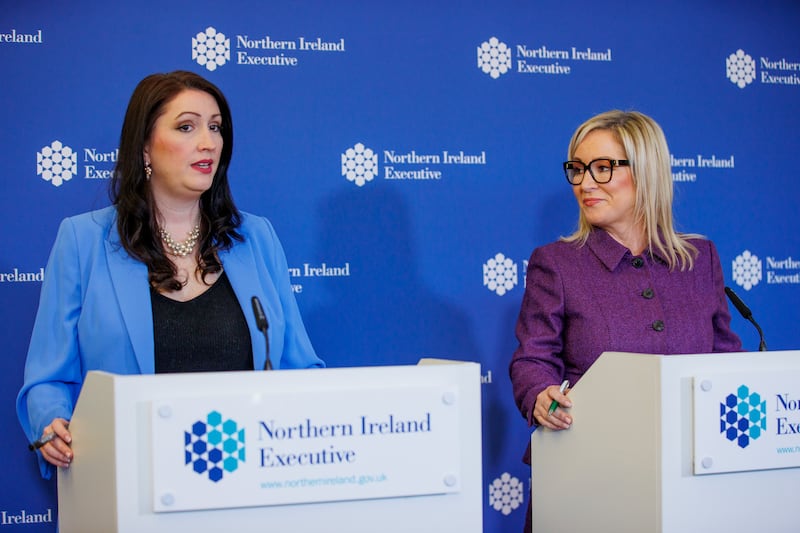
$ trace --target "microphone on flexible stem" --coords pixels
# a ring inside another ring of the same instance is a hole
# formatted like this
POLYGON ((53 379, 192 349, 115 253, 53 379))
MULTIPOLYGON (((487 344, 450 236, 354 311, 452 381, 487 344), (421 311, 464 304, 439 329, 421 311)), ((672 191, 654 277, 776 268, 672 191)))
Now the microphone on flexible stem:
POLYGON ((272 365, 270 360, 268 330, 268 322, 265 313, 258 297, 254 295, 251 300, 257 327, 264 335, 266 346, 266 357, 263 370, 272 370, 272 365))
POLYGON ((767 351, 767 347, 764 338, 763 331, 756 321, 753 319, 751 310, 748 307, 738 296, 732 289, 726 286, 724 290, 727 296, 742 316, 745 319, 751 322, 757 330, 760 338, 759 351, 767 351))

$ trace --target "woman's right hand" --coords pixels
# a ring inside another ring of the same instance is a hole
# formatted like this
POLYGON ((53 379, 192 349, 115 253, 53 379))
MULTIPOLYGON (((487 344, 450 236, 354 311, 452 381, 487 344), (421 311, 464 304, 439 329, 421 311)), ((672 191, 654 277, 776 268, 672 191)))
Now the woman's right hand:
POLYGON ((541 426, 554 430, 559 430, 568 429, 573 422, 572 417, 561 407, 572 408, 572 403, 566 395, 560 391, 559 385, 551 385, 538 394, 533 411, 534 420, 541 426), (551 414, 548 414, 553 401, 557 402, 559 407, 551 414))
POLYGON ((55 418, 49 425, 44 428, 42 438, 49 433, 55 433, 56 437, 51 440, 39 449, 44 459, 49 463, 57 467, 65 468, 69 467, 73 457, 71 446, 72 437, 68 429, 69 422, 62 418, 55 418))

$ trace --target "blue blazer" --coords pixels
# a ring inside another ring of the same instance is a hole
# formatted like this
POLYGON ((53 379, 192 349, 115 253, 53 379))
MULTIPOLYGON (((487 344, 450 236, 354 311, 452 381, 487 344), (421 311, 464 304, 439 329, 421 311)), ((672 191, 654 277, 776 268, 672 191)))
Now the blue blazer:
MULTIPOLYGON (((44 428, 56 417, 70 419, 86 373, 94 369, 119 374, 154 374, 154 337, 148 273, 144 264, 128 255, 121 245, 116 227, 116 211, 113 206, 65 219, 61 224, 46 269, 25 367, 24 383, 17 397, 17 415, 30 442, 39 439, 44 428)), ((270 222, 265 218, 243 213, 239 230, 245 242, 235 241, 231 249, 220 252, 220 259, 246 318, 250 333, 255 369, 263 368, 266 352, 264 335, 257 329, 250 298, 259 296, 269 323, 270 356, 274 369, 324 367, 324 362, 316 356, 304 326, 292 291, 284 251, 270 222)), ((49 478, 54 469, 39 456, 42 477, 49 478)))

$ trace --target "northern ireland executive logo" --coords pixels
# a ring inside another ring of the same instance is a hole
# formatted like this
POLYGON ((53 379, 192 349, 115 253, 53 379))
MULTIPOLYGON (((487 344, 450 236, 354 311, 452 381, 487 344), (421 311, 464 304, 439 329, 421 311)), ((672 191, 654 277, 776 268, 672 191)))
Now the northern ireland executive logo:
POLYGON ((199 32, 192 39, 192 59, 199 65, 204 67, 210 71, 216 70, 218 66, 222 66, 230 60, 230 40, 224 33, 218 32, 214 27, 209 27, 203 32, 199 32))
POLYGON ((411 183, 434 182, 457 176, 459 168, 467 172, 469 167, 481 167, 487 165, 487 155, 485 149, 478 152, 467 152, 463 150, 449 150, 429 151, 385 149, 377 150, 358 143, 341 153, 341 175, 360 188, 377 178, 389 181, 411 183), (382 163, 379 169, 379 155, 382 163))
POLYGON ((341 171, 343 176, 349 181, 362 188, 366 183, 372 181, 378 173, 378 155, 371 149, 365 146, 361 143, 357 143, 352 147, 347 149, 341 156, 341 171))
POLYGON ((532 45, 521 43, 510 45, 493 36, 480 44, 477 48, 477 66, 480 70, 494 79, 512 71, 518 74, 556 76, 571 75, 583 64, 600 62, 611 63, 613 59, 613 53, 611 48, 599 49, 586 48, 575 46, 563 46, 557 48, 543 44, 532 45))
POLYGON ((726 60, 726 76, 730 81, 742 89, 754 81, 756 77, 756 62, 752 57, 741 49, 728 56, 726 60))
POLYGON ((494 257, 490 258, 483 266, 483 283, 486 288, 500 296, 502 296, 515 287, 518 282, 518 266, 514 261, 506 257, 501 253, 497 253, 494 257))
POLYGON ((783 57, 777 58, 765 56, 759 56, 757 60, 742 49, 738 49, 735 53, 730 54, 726 60, 726 75, 729 81, 741 89, 743 89, 754 82, 770 85, 800 86, 800 62, 787 59, 783 57))
POLYGON ((524 500, 525 490, 522 481, 506 472, 504 472, 501 476, 493 481, 489 487, 489 503, 492 508, 506 516, 521 506, 524 500))
POLYGON ((745 385, 740 385, 736 392, 728 395, 720 405, 720 433, 728 440, 736 443, 739 447, 744 449, 761 436, 767 430, 767 419, 766 402, 759 393, 752 391, 745 385))
POLYGON ((299 67, 302 58, 317 54, 346 53, 345 38, 341 37, 333 39, 318 37, 299 36, 291 39, 279 39, 263 33, 252 36, 247 33, 232 33, 230 38, 210 25, 203 31, 196 34, 192 39, 192 60, 211 71, 230 63, 235 65, 269 67, 299 67))
POLYGON ((42 148, 37 154, 37 174, 46 181, 57 187, 61 186, 65 182, 70 180, 77 174, 77 154, 71 147, 63 145, 62 141, 56 140, 49 145, 42 148))
POLYGON ((800 285, 800 260, 794 258, 790 255, 782 256, 766 255, 763 260, 748 250, 737 256, 732 263, 732 277, 735 283, 747 290, 749 290, 764 281, 768 285, 800 285))
POLYGON ((111 179, 114 173, 114 169, 118 156, 118 149, 102 150, 94 147, 73 148, 56 139, 48 145, 41 148, 36 155, 37 163, 36 167, 38 176, 45 181, 56 187, 60 187, 77 176, 83 179, 111 179), (78 153, 82 153, 81 160, 78 162, 78 153))
POLYGON ((207 414, 205 421, 199 420, 192 424, 190 430, 184 432, 185 460, 185 465, 190 465, 193 471, 201 475, 207 475, 208 479, 216 483, 223 478, 224 472, 231 473, 238 469, 240 463, 245 462, 245 428, 239 428, 237 422, 231 419, 225 420, 219 412, 213 411, 207 414))
POLYGON ((732 261, 732 272, 734 281, 740 286, 748 291, 759 283, 762 278, 762 263, 758 256, 753 254, 748 250, 746 250, 732 261))
POLYGON ((477 49, 477 62, 480 69, 494 79, 496 79, 510 70, 512 66, 511 57, 511 49, 504 43, 500 41, 495 37, 491 37, 488 41, 484 41, 477 49))

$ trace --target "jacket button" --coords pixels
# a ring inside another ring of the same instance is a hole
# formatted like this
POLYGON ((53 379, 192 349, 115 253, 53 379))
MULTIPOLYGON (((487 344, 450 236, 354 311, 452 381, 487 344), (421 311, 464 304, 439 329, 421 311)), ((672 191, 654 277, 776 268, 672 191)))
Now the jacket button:
POLYGON ((660 320, 657 320, 653 322, 652 327, 654 331, 660 332, 664 330, 665 326, 664 322, 660 320))
POLYGON ((652 299, 654 296, 654 292, 652 288, 646 288, 642 291, 641 295, 646 299, 652 299))
POLYGON ((639 257, 635 257, 632 261, 632 265, 637 269, 642 267, 644 263, 643 259, 639 257))

